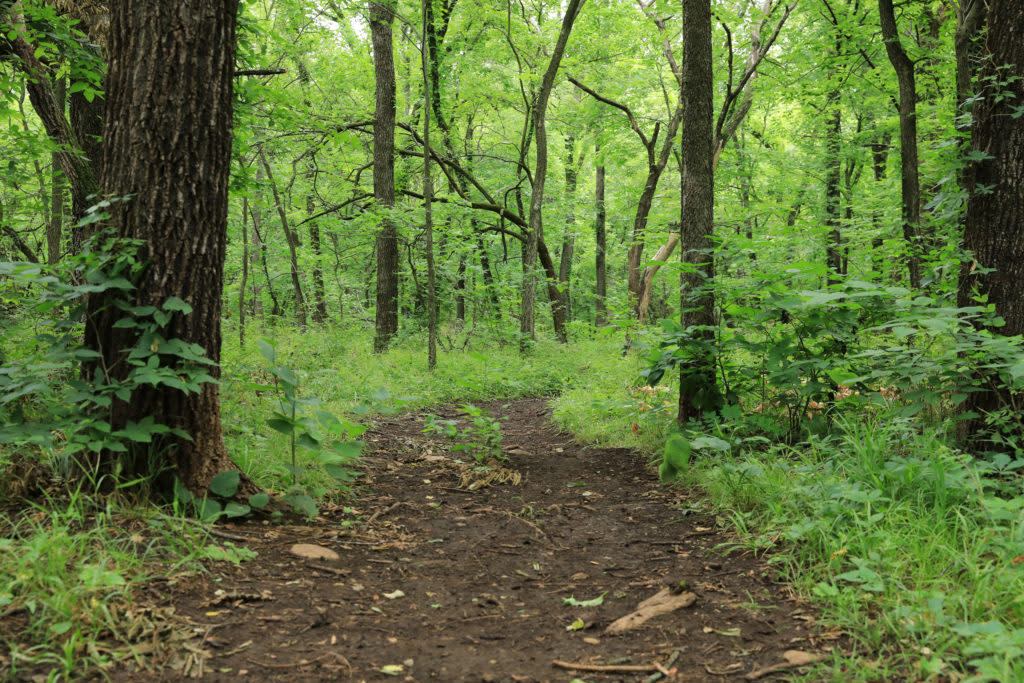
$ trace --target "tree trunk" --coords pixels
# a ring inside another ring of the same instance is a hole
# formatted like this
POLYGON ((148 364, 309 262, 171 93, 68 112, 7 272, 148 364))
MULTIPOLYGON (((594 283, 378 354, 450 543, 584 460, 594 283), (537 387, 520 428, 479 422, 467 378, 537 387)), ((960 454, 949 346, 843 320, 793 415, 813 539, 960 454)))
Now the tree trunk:
MULTIPOLYGON (((139 257, 144 266, 133 293, 136 306, 160 306, 173 295, 192 305, 192 314, 175 313, 163 331, 163 337, 201 346, 214 364, 220 361, 222 299, 232 138, 233 77, 237 0, 185 0, 140 3, 127 0, 110 0, 109 62, 104 129, 103 193, 130 198, 110 205, 110 225, 122 237, 142 241, 139 257)), ((100 466, 115 472, 114 456, 122 463, 121 478, 153 475, 153 454, 160 456, 155 469, 163 470, 152 491, 170 495, 174 476, 195 493, 204 494, 214 474, 233 467, 225 448, 221 427, 218 383, 208 382, 196 394, 164 387, 141 386, 127 402, 116 399, 112 408, 112 429, 146 419, 186 431, 192 439, 170 438, 162 449, 146 443, 122 455, 105 454, 100 466)), ((125 361, 125 349, 135 346, 137 331, 114 326, 125 314, 97 296, 89 301, 85 342, 103 356, 102 366, 115 377, 125 377, 130 367, 125 361)), ((218 364, 208 369, 215 378, 221 374, 218 364)))
POLYGON ((261 147, 259 154, 275 203, 276 208, 286 240, 289 251, 289 259, 291 279, 293 288, 296 321, 300 329, 304 331, 307 326, 306 301, 302 288, 297 255, 298 240, 295 233, 291 230, 285 209, 273 175, 272 168, 262 148, 261 147))
POLYGON ((437 306, 436 279, 434 257, 432 209, 433 191, 430 146, 431 110, 431 64, 433 56, 428 35, 432 17, 430 0, 423 0, 422 5, 423 30, 421 44, 423 83, 423 158, 424 162, 423 177, 425 247, 427 266, 427 302, 428 334, 428 370, 432 371, 436 368, 437 358, 437 306))
POLYGON ((245 326, 246 322, 245 315, 245 301, 249 272, 249 264, 250 258, 249 251, 248 228, 248 216, 249 206, 248 197, 244 196, 243 202, 241 226, 243 242, 242 267, 242 273, 239 286, 238 307, 239 346, 244 349, 245 343, 245 326))
MULTIPOLYGON (((543 78, 533 113, 533 122, 536 157, 530 204, 528 231, 524 255, 524 266, 528 269, 523 278, 521 309, 520 347, 524 351, 528 349, 529 341, 535 338, 535 305, 537 281, 534 266, 538 256, 538 242, 542 237, 542 210, 547 168, 546 112, 554 82, 572 28, 579 11, 585 0, 569 0, 562 23, 560 32, 543 78)), ((560 325, 559 316, 554 316, 556 335, 561 339, 565 338, 564 325, 560 325)))
POLYGON ((714 265, 713 242, 714 172, 713 160, 714 152, 711 23, 710 0, 683 0, 683 75, 680 100, 685 103, 683 114, 680 237, 682 263, 691 266, 684 269, 681 276, 681 321, 684 329, 690 329, 694 347, 690 351, 694 360, 680 368, 680 391, 677 421, 682 424, 720 406, 721 400, 716 384, 714 342, 714 265))
POLYGON ((600 327, 606 324, 607 320, 606 301, 607 288, 606 277, 606 221, 605 198, 605 183, 606 171, 603 161, 599 157, 600 148, 595 144, 595 155, 597 159, 595 187, 595 239, 596 243, 595 252, 595 326, 600 327))
MULTIPOLYGON (((59 261, 61 253, 61 243, 63 235, 64 203, 65 182, 59 171, 61 161, 55 151, 51 156, 52 168, 51 172, 50 213, 46 231, 48 263, 53 266, 59 261)), ((67 78, 62 76, 55 80, 54 89, 55 98, 61 107, 66 100, 67 78)))
POLYGON ((840 184, 841 170, 841 105, 839 101, 840 95, 839 91, 833 91, 828 98, 831 111, 826 126, 826 150, 825 221, 827 229, 826 260, 828 271, 827 281, 830 286, 838 284, 841 280, 840 276, 842 271, 841 262, 840 184))
POLYGON ((879 11, 882 33, 888 57, 894 68, 898 79, 901 161, 902 219, 904 236, 909 251, 908 266, 911 288, 920 289, 922 285, 922 255, 932 246, 923 242, 920 230, 920 188, 919 184, 916 107, 916 91, 914 65, 905 52, 899 39, 892 0, 879 0, 879 11))
MULTIPOLYGON (((310 243, 313 251, 314 261, 312 272, 314 291, 314 307, 312 315, 313 322, 318 325, 323 325, 327 316, 326 309, 325 290, 322 261, 322 247, 319 227, 316 220, 311 220, 309 227, 310 243)), ((311 193, 307 198, 307 213, 312 216, 315 211, 314 197, 311 193)))
MULTIPOLYGON (((1010 337, 1024 333, 1024 219, 1024 117, 1018 116, 1020 103, 1024 102, 1024 78, 1006 82, 996 74, 1020 74, 1024 68, 1024 6, 1017 0, 992 0, 989 5, 989 23, 986 51, 990 56, 982 71, 980 82, 987 83, 975 105, 972 149, 985 153, 986 157, 971 169, 971 186, 973 190, 968 202, 964 248, 973 253, 973 262, 964 262, 960 276, 958 303, 961 307, 976 305, 976 297, 985 297, 1006 326, 991 328, 993 334, 1010 337)), ((997 384, 997 378, 984 375, 973 379, 984 390, 970 394, 960 409, 983 414, 1010 405, 1011 396, 997 384)), ((975 439, 985 424, 978 418, 959 422, 960 436, 967 440, 975 439)))
POLYGON ((399 269, 398 234, 391 212, 395 200, 394 187, 395 91, 395 76, 392 43, 392 25, 394 13, 390 5, 383 1, 372 1, 370 9, 370 23, 375 75, 375 115, 373 127, 373 177, 375 202, 382 215, 379 232, 376 241, 377 265, 377 283, 374 350, 378 353, 385 351, 398 329, 398 291, 399 269))
POLYGON ((567 209, 560 257, 559 278, 559 307, 564 321, 571 321, 571 306, 570 285, 575 242, 575 204, 577 185, 577 170, 574 154, 575 136, 571 133, 565 137, 566 158, 565 163, 565 198, 567 209))

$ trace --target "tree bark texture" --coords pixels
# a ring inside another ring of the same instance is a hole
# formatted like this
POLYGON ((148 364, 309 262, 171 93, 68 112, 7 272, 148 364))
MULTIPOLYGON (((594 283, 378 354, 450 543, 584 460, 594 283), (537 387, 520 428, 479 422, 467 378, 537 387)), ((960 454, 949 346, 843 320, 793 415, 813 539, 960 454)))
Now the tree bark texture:
MULTIPOLYGON (((221 315, 232 138, 233 79, 237 0, 181 0, 140 3, 129 0, 110 0, 110 60, 107 84, 102 187, 105 194, 130 198, 110 205, 110 225, 121 237, 142 240, 139 258, 146 267, 138 278, 133 296, 138 305, 160 306, 172 295, 192 305, 191 315, 175 314, 164 331, 165 336, 201 346, 210 360, 220 363, 221 315)), ((116 401, 113 410, 113 428, 148 417, 190 433, 192 440, 176 439, 158 455, 191 491, 203 493, 216 473, 233 467, 226 451, 221 428, 218 384, 208 382, 197 395, 166 388, 141 387, 127 402, 116 401)), ((116 377, 126 376, 125 348, 134 345, 133 331, 113 327, 124 314, 97 297, 90 301, 85 341, 102 355, 105 368, 116 377)), ((147 447, 127 454, 121 476, 150 473, 147 447)), ((160 478, 158 492, 169 493, 172 479, 160 478)), ((219 365, 209 368, 212 376, 219 377, 219 365)))
POLYGON ((394 151, 396 92, 392 37, 393 10, 387 0, 370 4, 370 23, 375 75, 375 115, 373 127, 373 178, 375 203, 383 214, 376 242, 377 266, 377 283, 374 351, 378 353, 385 351, 398 330, 398 291, 399 269, 398 232, 390 213, 395 201, 394 180, 394 151))
MULTIPOLYGON (((60 260, 63 233, 65 182, 60 172, 60 159, 55 151, 51 156, 52 167, 51 172, 50 204, 49 217, 46 233, 47 247, 47 263, 54 266, 60 260)), ((60 107, 66 100, 67 81, 65 77, 59 77, 54 84, 54 95, 60 107)))
MULTIPOLYGON (((973 253, 974 260, 963 264, 960 276, 958 302, 960 306, 975 305, 975 297, 979 295, 995 306, 995 312, 1005 320, 1005 326, 992 329, 995 334, 1012 336, 1024 333, 1024 183, 1024 120, 1016 110, 1024 100, 1024 79, 1018 78, 1007 85, 1005 75, 988 81, 976 103, 972 147, 987 154, 987 158, 977 163, 970 172, 972 192, 968 202, 964 247, 973 253)), ((986 52, 990 55, 981 74, 981 82, 1000 74, 1021 74, 1024 69, 1024 6, 1017 0, 992 0, 989 6, 989 23, 986 52)), ((983 376, 975 379, 987 390, 970 394, 961 409, 983 413, 1006 405, 1011 397, 992 383, 992 378, 983 376)), ((972 438, 983 425, 978 419, 960 422, 961 437, 972 438)))
MULTIPOLYGON (((714 151, 711 24, 710 0, 683 0, 683 72, 681 100, 684 104, 682 123, 682 157, 680 235, 681 260, 684 265, 681 281, 681 321, 684 329, 696 327, 693 337, 697 343, 713 345, 714 305, 713 209, 714 205, 714 151)), ((681 425, 715 406, 717 393, 713 353, 697 354, 691 366, 681 368, 679 405, 677 420, 681 425)))
POLYGON ((302 287, 297 254, 298 242, 297 236, 291 228, 288 220, 286 211, 275 180, 271 166, 263 150, 260 148, 259 155, 270 187, 289 251, 290 272, 294 299, 296 322, 301 330, 305 330, 307 325, 306 302, 302 287))
POLYGON ((913 62, 909 59, 900 42, 893 6, 893 0, 879 0, 879 11, 882 34, 887 54, 897 76, 899 92, 899 113, 900 127, 902 214, 903 231, 908 250, 908 268, 911 287, 918 290, 922 283, 922 257, 930 245, 923 243, 920 231, 921 216, 920 209, 921 204, 918 161, 916 103, 917 97, 913 62))
MULTIPOLYGON (((322 245, 319 226, 315 219, 310 221, 309 229, 310 242, 313 252, 314 261, 312 271, 312 275, 314 291, 314 306, 312 314, 313 323, 323 325, 327 317, 322 258, 322 245)), ((311 193, 307 198, 307 213, 311 216, 315 214, 315 200, 311 193)))
POLYGON ((422 7, 423 30, 421 44, 423 83, 423 104, 424 108, 423 123, 423 181, 425 245, 427 268, 428 367, 431 372, 436 368, 437 358, 437 300, 433 237, 432 201, 434 191, 431 164, 430 142, 431 122, 431 76, 434 72, 431 66, 434 45, 429 44, 428 36, 433 20, 430 0, 423 0, 422 7))
MULTIPOLYGON (((585 0, 569 0, 561 26, 558 38, 542 80, 533 112, 533 122, 536 157, 524 256, 524 266, 526 270, 523 281, 521 303, 521 349, 526 351, 529 341, 535 337, 535 307, 537 280, 534 265, 538 256, 538 242, 542 237, 542 210, 547 168, 546 110, 565 48, 575 20, 585 0)), ((559 323, 558 316, 554 316, 555 332, 560 338, 564 336, 564 330, 558 330, 559 323)))
POLYGON ((827 229, 826 260, 828 271, 827 281, 829 285, 839 284, 842 270, 841 259, 840 183, 841 171, 841 106, 839 101, 840 93, 834 90, 829 96, 829 105, 830 113, 826 123, 825 186, 825 221, 827 229))

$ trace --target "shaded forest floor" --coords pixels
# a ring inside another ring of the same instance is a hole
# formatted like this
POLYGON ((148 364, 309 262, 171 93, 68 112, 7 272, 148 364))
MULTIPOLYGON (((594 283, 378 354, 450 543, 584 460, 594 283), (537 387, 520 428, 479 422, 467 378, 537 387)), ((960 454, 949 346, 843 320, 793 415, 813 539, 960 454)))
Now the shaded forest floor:
MULTIPOLYGON (((343 524, 352 514, 329 510, 310 526, 270 525, 253 522, 221 528, 258 554, 254 562, 213 564, 208 574, 175 581, 154 597, 190 620, 200 638, 195 655, 158 674, 120 670, 113 680, 164 680, 201 672, 207 680, 232 680, 241 675, 256 680, 446 680, 450 681, 657 680, 660 666, 676 681, 772 680, 795 672, 789 665, 829 654, 840 634, 820 632, 809 606, 793 598, 764 560, 731 544, 693 494, 661 486, 642 460, 627 450, 583 447, 551 425, 545 401, 529 399, 485 406, 503 421, 504 448, 522 481, 462 490, 456 463, 446 444, 423 435, 424 412, 378 418, 365 435, 365 472, 356 506, 363 524, 343 524), (666 587, 677 592, 694 592, 696 601, 618 635, 606 635, 605 628, 666 587), (310 544, 333 552, 337 558, 307 559, 293 554, 294 544, 310 544), (646 667, 650 670, 574 671, 554 665, 554 661, 612 667, 646 667), (585 602, 604 595, 603 604, 587 607, 562 604, 567 597, 585 602)), ((458 417, 455 408, 435 411, 444 418, 458 417)))

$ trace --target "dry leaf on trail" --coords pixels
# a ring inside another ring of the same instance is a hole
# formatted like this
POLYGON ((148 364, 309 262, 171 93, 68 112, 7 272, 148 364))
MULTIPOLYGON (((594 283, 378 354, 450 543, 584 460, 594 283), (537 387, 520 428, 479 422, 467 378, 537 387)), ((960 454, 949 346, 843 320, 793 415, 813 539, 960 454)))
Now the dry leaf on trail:
POLYGON ((307 559, 327 560, 334 561, 340 559, 340 556, 332 550, 317 545, 300 543, 292 545, 290 549, 291 554, 307 559))
POLYGON ((787 650, 783 655, 786 662, 773 665, 750 672, 745 676, 746 680, 756 680, 768 675, 785 669, 809 665, 824 659, 825 655, 821 654, 817 654, 794 650, 787 650))
POLYGON ((606 628, 605 633, 612 635, 622 633, 637 628, 650 619, 660 615, 669 613, 682 608, 691 606, 695 602, 697 597, 695 593, 689 592, 673 595, 670 590, 666 588, 640 603, 635 611, 616 620, 606 628))

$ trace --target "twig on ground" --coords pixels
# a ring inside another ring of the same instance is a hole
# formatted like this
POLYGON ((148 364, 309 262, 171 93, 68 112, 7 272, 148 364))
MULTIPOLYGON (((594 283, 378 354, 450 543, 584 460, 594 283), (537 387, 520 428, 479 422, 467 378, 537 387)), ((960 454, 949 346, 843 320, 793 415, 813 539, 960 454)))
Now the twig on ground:
POLYGON ((620 672, 624 673, 635 672, 658 672, 658 665, 596 665, 575 663, 558 660, 553 660, 553 666, 565 669, 572 670, 596 672, 620 672))
POLYGON ((655 683, 662 678, 666 678, 672 675, 672 667, 679 658, 682 653, 676 649, 664 665, 659 665, 660 667, 659 671, 645 679, 644 683, 655 683))

